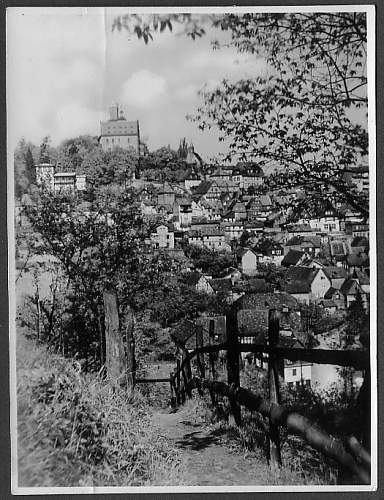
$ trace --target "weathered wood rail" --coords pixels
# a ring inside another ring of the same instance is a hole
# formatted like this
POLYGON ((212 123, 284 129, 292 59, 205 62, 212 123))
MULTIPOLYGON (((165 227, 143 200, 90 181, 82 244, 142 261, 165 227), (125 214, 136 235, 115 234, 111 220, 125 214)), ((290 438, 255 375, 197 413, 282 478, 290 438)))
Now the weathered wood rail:
MULTIPOLYGON (((369 371, 369 352, 365 350, 357 351, 339 351, 324 349, 296 349, 278 347, 279 333, 279 317, 273 308, 269 313, 268 339, 265 345, 246 344, 238 342, 238 337, 236 316, 232 313, 227 319, 227 341, 219 344, 201 346, 201 340, 196 342, 197 348, 190 352, 183 352, 183 359, 178 361, 176 371, 170 374, 171 397, 175 404, 182 404, 190 394, 193 387, 201 393, 203 389, 208 389, 214 405, 218 394, 227 397, 230 405, 230 421, 241 427, 241 406, 259 413, 269 419, 269 447, 268 458, 271 464, 281 466, 280 437, 279 427, 285 427, 290 432, 300 436, 311 446, 337 462, 342 468, 347 469, 358 478, 361 483, 370 485, 370 456, 355 437, 351 436, 345 444, 341 440, 331 436, 311 422, 307 417, 291 411, 280 403, 278 369, 279 364, 283 359, 305 361, 322 364, 332 364, 342 366, 350 366, 356 369, 369 371), (268 362, 269 401, 251 391, 240 387, 239 368, 239 355, 242 351, 267 355, 268 362), (216 373, 211 355, 220 351, 227 351, 227 383, 216 380, 216 373), (199 376, 192 377, 191 361, 195 358, 198 360, 197 365, 199 376), (206 378, 204 354, 209 354, 210 376, 206 378)), ((213 337, 213 327, 210 323, 210 333, 213 337)))
MULTIPOLYGON (((280 437, 279 428, 285 426, 289 431, 302 437, 307 443, 351 472, 364 484, 370 484, 370 455, 355 437, 350 436, 345 444, 339 439, 332 437, 312 423, 307 417, 291 411, 280 403, 278 368, 284 360, 299 361, 353 367, 366 373, 363 385, 358 398, 362 405, 369 403, 369 386, 370 360, 368 350, 355 351, 319 349, 285 348, 279 347, 279 317, 274 309, 269 309, 268 336, 265 345, 239 343, 236 307, 232 309, 227 317, 226 343, 213 344, 214 332, 214 320, 210 321, 209 332, 209 345, 203 345, 202 331, 196 331, 196 348, 190 353, 183 345, 179 346, 183 359, 178 359, 176 369, 166 378, 136 378, 136 367, 134 351, 133 317, 130 311, 125 331, 122 335, 118 314, 117 296, 114 290, 106 290, 104 294, 105 320, 106 367, 108 376, 114 384, 125 385, 132 391, 135 383, 169 383, 171 391, 171 402, 175 405, 183 404, 187 397, 191 397, 193 388, 197 389, 201 394, 204 389, 209 390, 212 404, 216 403, 218 395, 227 397, 230 405, 229 422, 241 426, 241 406, 258 413, 269 419, 269 446, 268 459, 273 465, 281 466, 280 437), (240 386, 240 366, 239 357, 241 352, 249 352, 259 354, 268 361, 269 400, 265 399, 261 396, 240 386), (227 383, 217 380, 217 371, 215 367, 215 353, 226 351, 227 383), (198 376, 193 376, 191 362, 196 357, 198 376), (208 354, 209 362, 207 371, 203 354, 208 354)), ((370 415, 370 404, 367 405, 367 415, 370 415)))

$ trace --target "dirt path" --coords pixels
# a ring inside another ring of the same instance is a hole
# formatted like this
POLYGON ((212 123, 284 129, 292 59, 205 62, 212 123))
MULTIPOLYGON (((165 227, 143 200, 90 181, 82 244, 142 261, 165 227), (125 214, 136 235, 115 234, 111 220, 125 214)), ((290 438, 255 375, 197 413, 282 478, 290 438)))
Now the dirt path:
POLYGON ((193 422, 183 409, 175 413, 159 412, 154 415, 154 424, 159 428, 159 432, 173 443, 180 450, 185 466, 186 474, 185 485, 192 486, 205 486, 255 485, 265 483, 265 465, 258 462, 254 458, 231 452, 228 448, 220 445, 219 438, 215 433, 205 430, 201 424, 193 422))

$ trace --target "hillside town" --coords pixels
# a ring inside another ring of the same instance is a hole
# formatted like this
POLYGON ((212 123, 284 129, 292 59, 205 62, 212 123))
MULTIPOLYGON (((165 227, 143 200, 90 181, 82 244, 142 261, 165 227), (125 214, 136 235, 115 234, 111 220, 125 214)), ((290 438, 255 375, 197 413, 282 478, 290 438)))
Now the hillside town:
MULTIPOLYGON (((292 222, 292 206, 306 196, 306 187, 270 189, 262 168, 253 162, 217 165, 205 164, 191 143, 184 142, 184 156, 180 161, 185 176, 177 182, 162 179, 148 180, 139 168, 149 153, 140 139, 139 122, 128 122, 116 103, 110 107, 109 120, 101 123, 97 147, 106 152, 127 151, 137 156, 136 167, 131 168, 123 184, 113 183, 103 186, 117 193, 128 189, 134 192, 133 208, 146 222, 150 230, 145 240, 146 251, 165 254, 178 264, 178 277, 193 290, 208 296, 221 296, 229 305, 242 298, 255 297, 260 318, 244 317, 240 329, 240 342, 263 343, 266 329, 261 318, 266 315, 271 303, 287 317, 294 316, 283 329, 284 343, 297 347, 358 348, 362 346, 360 337, 347 335, 344 319, 352 304, 357 302, 364 312, 369 310, 370 281, 369 246, 369 221, 346 204, 327 204, 319 209, 303 213, 292 222), (322 332, 304 325, 299 316, 305 306, 316 309, 318 315, 327 318, 322 332), (221 258, 224 264, 212 270, 190 258, 195 248, 216 260, 221 258)), ((48 162, 35 165, 36 185, 41 192, 77 198, 77 211, 86 216, 92 215, 92 203, 86 199, 90 189, 86 173, 62 172, 59 164, 48 162)), ((286 361, 285 378, 289 384, 306 384, 326 388, 341 380, 335 369, 327 365, 310 370, 311 365, 286 361)), ((365 163, 350 169, 348 181, 366 195, 369 188, 368 168, 365 163)), ((16 209, 16 221, 20 229, 29 225, 22 206, 33 204, 32 198, 25 193, 16 209)), ((353 383, 361 385, 361 375, 357 373, 353 383)))
POLYGON ((377 381, 375 324, 376 296, 376 235, 374 121, 375 70, 374 43, 375 11, 374 6, 345 6, 339 11, 307 6, 305 10, 226 7, 181 13, 169 7, 142 11, 131 7, 43 8, 11 8, 7 18, 11 71, 9 83, 9 146, 14 162, 7 167, 15 188, 9 199, 10 218, 9 242, 12 494, 110 492, 171 492, 193 486, 198 491, 269 491, 274 487, 370 491, 377 487, 377 381))

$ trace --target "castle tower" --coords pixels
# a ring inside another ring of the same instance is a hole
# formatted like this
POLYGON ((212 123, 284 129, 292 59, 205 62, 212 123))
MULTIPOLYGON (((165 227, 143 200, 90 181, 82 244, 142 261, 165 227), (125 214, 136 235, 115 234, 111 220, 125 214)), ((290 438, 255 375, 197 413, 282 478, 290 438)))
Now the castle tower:
POLYGON ((124 115, 123 109, 119 110, 119 106, 117 103, 113 103, 109 108, 109 120, 100 123, 100 136, 99 141, 104 151, 112 150, 117 147, 124 149, 133 149, 135 153, 140 154, 140 142, 139 121, 127 121, 124 115))
POLYGON ((118 104, 116 103, 112 103, 112 104, 109 108, 110 121, 113 121, 118 119, 118 104))

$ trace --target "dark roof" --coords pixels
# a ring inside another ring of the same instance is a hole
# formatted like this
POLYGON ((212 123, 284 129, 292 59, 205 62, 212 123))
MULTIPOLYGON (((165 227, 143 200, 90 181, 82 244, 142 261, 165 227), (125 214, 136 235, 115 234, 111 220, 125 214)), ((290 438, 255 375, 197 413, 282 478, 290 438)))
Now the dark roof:
POLYGON ((227 275, 231 275, 235 273, 241 275, 241 272, 236 268, 231 266, 225 269, 220 273, 219 278, 224 278, 229 276, 227 275))
POLYGON ((317 267, 316 269, 312 268, 303 266, 293 266, 288 269, 285 276, 285 280, 299 281, 303 281, 312 282, 314 278, 318 271, 317 267))
POLYGON ((271 308, 275 308, 278 310, 282 310, 284 306, 294 310, 298 310, 298 301, 293 297, 287 293, 283 292, 268 292, 266 293, 253 293, 247 294, 239 298, 236 302, 240 309, 258 309, 267 307, 271 308))
POLYGON ((368 275, 363 271, 357 270, 355 270, 353 274, 353 278, 357 278, 361 286, 362 285, 368 285, 370 284, 370 280, 368 275))
POLYGON ((212 182, 210 181, 202 181, 194 190, 194 194, 203 195, 207 193, 212 184, 212 182))
POLYGON ((260 343, 264 344, 265 338, 268 331, 268 308, 263 308, 261 309, 245 309, 238 311, 237 317, 238 319, 238 328, 239 336, 252 336, 256 337, 255 343, 260 343))
POLYGON ((265 281, 265 279, 257 278, 252 278, 240 283, 236 286, 236 290, 240 291, 244 291, 250 293, 267 293, 273 291, 273 286, 265 281))
POLYGON ((360 286, 355 279, 346 279, 344 283, 342 284, 340 288, 340 292, 344 295, 353 295, 357 294, 358 291, 362 291, 360 286))
POLYGON ((335 294, 340 292, 341 291, 333 287, 330 287, 326 293, 325 292, 324 298, 327 299, 332 299, 335 294))
POLYGON ((323 268, 324 272, 329 279, 346 279, 348 275, 348 273, 343 267, 335 266, 328 266, 323 268))
POLYGON ((335 302, 331 299, 323 299, 319 302, 323 305, 324 308, 330 308, 337 307, 335 302))
POLYGON ((231 291, 232 289, 232 283, 230 279, 224 278, 217 278, 209 281, 209 283, 215 292, 227 293, 231 291))
POLYGON ((303 251, 295 250, 294 249, 290 249, 289 251, 284 257, 281 263, 284 266, 295 266, 300 260, 303 257, 304 253, 303 251))
POLYGON ((331 241, 330 244, 331 254, 334 255, 345 255, 346 251, 343 242, 339 241, 331 241))
POLYGON ((196 286, 202 276, 202 274, 198 272, 193 272, 191 273, 186 273, 183 278, 185 283, 190 286, 196 286))
POLYGON ((369 264, 369 257, 365 254, 351 254, 346 257, 346 261, 349 266, 368 266, 369 264))
POLYGON ((357 236, 352 240, 351 245, 351 247, 365 247, 363 248, 369 247, 369 242, 367 238, 363 236, 357 236))
POLYGON ((319 271, 319 269, 315 268, 300 266, 291 266, 288 270, 283 281, 282 289, 288 293, 292 294, 303 293, 307 293, 311 291, 310 285, 316 275, 319 271))

